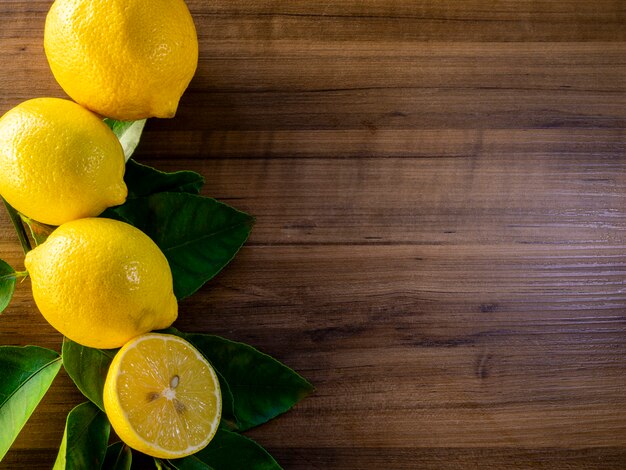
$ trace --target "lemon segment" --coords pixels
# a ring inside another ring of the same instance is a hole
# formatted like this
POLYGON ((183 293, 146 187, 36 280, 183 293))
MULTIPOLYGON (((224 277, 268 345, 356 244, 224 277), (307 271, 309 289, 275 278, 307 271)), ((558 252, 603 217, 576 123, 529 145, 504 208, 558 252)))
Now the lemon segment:
POLYGON ((180 458, 194 453, 205 447, 216 433, 221 418, 221 394, 216 373, 206 359, 188 342, 176 336, 152 333, 135 338, 125 345, 116 355, 107 374, 104 392, 104 404, 106 412, 115 431, 124 442, 131 447, 152 456, 162 458, 180 458))
POLYGON ((125 160, 122 147, 114 133, 96 115, 72 101, 54 98, 39 98, 26 101, 6 113, 0 120, 0 194, 17 210, 32 219, 50 225, 58 225, 80 218, 97 216, 108 207, 123 204, 127 195, 127 188, 123 180, 125 169, 125 160))
POLYGON ((177 318, 178 306, 173 290, 173 279, 167 259, 156 244, 140 230, 126 223, 102 218, 86 218, 63 224, 52 233, 45 242, 28 253, 25 259, 25 265, 30 275, 34 299, 41 313, 52 326, 73 341, 88 347, 109 349, 120 347, 132 338, 156 329, 167 328, 177 318))
POLYGON ((77 102, 102 115, 120 120, 137 120, 152 117, 174 117, 179 101, 194 74, 198 64, 198 40, 193 20, 184 0, 57 0, 52 4, 46 19, 44 35, 45 53, 54 76, 65 92, 77 102))

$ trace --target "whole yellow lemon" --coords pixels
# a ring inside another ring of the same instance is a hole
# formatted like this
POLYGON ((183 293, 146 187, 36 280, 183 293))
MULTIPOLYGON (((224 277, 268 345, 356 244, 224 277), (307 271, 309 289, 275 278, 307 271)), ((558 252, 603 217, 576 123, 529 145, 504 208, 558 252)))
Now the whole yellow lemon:
POLYGON ((156 244, 140 230, 122 222, 101 218, 86 218, 63 224, 53 232, 45 242, 27 254, 25 264, 31 278, 34 299, 41 313, 54 328, 72 340, 85 346, 97 348, 117 348, 140 334, 170 326, 177 317, 177 301, 173 292, 172 274, 166 258, 156 244))
POLYGON ((183 0, 55 0, 47 16, 44 37, 45 52, 54 76, 65 92, 77 102, 102 115, 120 120, 136 120, 151 117, 174 117, 180 99, 196 70, 198 58, 198 41, 192 17, 183 0))
POLYGON ((125 159, 122 148, 116 136, 96 115, 73 102, 55 98, 40 98, 24 102, 6 113, 0 120, 0 193, 14 208, 33 219, 46 224, 57 225, 79 218, 97 216, 108 207, 123 204, 127 195, 127 189, 123 179, 125 168, 125 159))

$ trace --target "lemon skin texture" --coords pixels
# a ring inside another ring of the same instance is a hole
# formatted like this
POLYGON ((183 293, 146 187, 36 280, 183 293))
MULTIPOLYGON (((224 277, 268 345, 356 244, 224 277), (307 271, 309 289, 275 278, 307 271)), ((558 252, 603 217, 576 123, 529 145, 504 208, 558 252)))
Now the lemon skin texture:
POLYGON ((0 120, 0 194, 16 209, 28 217, 46 224, 58 225, 74 219, 97 216, 108 207, 123 204, 127 195, 127 188, 123 180, 125 165, 123 150, 116 136, 96 115, 73 102, 55 98, 39 98, 24 102, 7 112, 0 120))
POLYGON ((41 313, 52 326, 70 339, 84 346, 107 349, 120 347, 132 338, 152 330, 165 328, 171 325, 177 317, 178 305, 174 295, 171 271, 166 258, 156 244, 141 231, 125 223, 103 218, 87 218, 66 223, 55 230, 46 241, 27 254, 25 264, 32 282, 33 297, 41 313))
POLYGON ((129 446, 151 456, 162 458, 181 458, 199 451, 211 441, 217 430, 221 418, 222 401, 217 374, 205 358, 188 342, 176 336, 150 333, 131 340, 115 356, 110 366, 105 382, 103 399, 105 410, 115 432, 129 446))
POLYGON ((69 96, 77 102, 101 115, 121 120, 135 120, 152 117, 170 118, 175 115, 180 98, 194 75, 198 60, 198 41, 193 20, 184 0, 55 0, 46 18, 44 37, 45 52, 54 77, 69 96))

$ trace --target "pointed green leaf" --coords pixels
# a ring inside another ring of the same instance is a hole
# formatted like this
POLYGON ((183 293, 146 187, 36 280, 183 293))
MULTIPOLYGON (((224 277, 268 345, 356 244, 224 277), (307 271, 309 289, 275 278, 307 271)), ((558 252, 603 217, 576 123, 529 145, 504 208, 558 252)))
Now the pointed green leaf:
POLYGON ((57 227, 41 223, 34 220, 22 214, 20 214, 23 223, 29 227, 32 237, 35 242, 36 246, 38 246, 45 242, 48 237, 57 227))
POLYGON ((104 121, 112 130, 119 140, 122 146, 126 160, 127 160, 131 157, 139 143, 146 121, 147 120, 131 121, 119 121, 105 117, 104 121))
POLYGON ((69 470, 98 469, 104 460, 110 431, 110 424, 105 414, 92 403, 87 402, 75 407, 67 416, 65 432, 53 470, 69 470))
POLYGON ((107 211, 107 215, 135 226, 151 237, 161 249, 167 258, 171 268, 174 280, 174 290, 178 299, 182 299, 192 294, 213 277, 232 260, 248 237, 255 218, 213 199, 185 193, 158 193, 150 196, 129 200, 123 205, 107 211))
POLYGON ((166 464, 165 461, 155 457, 154 459, 154 463, 157 470, 170 470, 171 467, 166 464))
MULTIPOLYGON (((176 470, 168 461, 159 459, 160 458, 154 458, 154 462, 157 469, 158 470, 176 470)), ((206 470, 206 467, 204 467, 205 469, 206 470)))
MULTIPOLYGON (((195 454, 185 458, 167 461, 167 468, 171 468, 175 470, 217 470, 207 464, 203 462, 195 454)), ((163 468, 165 468, 164 462, 162 462, 163 468)), ((244 467, 247 469, 250 467, 244 467)))
POLYGON ((220 426, 230 430, 236 430, 239 428, 240 424, 235 414, 234 402, 234 398, 226 380, 219 371, 215 368, 219 381, 222 400, 222 410, 220 426))
POLYGON ((234 400, 234 411, 239 424, 238 430, 243 431, 264 423, 287 411, 313 391, 313 386, 305 379, 284 364, 248 345, 228 340, 217 336, 193 333, 189 334, 180 332, 173 328, 169 328, 165 332, 183 337, 198 349, 224 378, 228 384, 234 400))
POLYGON ((178 470, 207 470, 212 468, 222 470, 281 470, 280 466, 268 452, 256 442, 242 435, 228 431, 220 429, 206 448, 189 457, 168 461, 178 470))
POLYGON ((8 264, 4 261, 0 259, 0 313, 6 309, 12 298, 15 288, 17 276, 15 270, 8 264))
POLYGON ((0 346, 0 461, 4 457, 17 436, 47 391, 59 371, 61 364, 60 356, 54 351, 35 346, 18 347, 8 346, 0 346))
POLYGON ((132 465, 132 452, 130 448, 122 442, 116 442, 108 447, 104 462, 101 467, 101 470, 130 470, 132 465))
POLYGON ((182 192, 194 194, 198 194, 204 183, 204 179, 202 175, 192 171, 180 171, 168 173, 160 171, 154 168, 139 163, 132 159, 127 162, 124 179, 128 189, 128 199, 147 196, 160 192, 182 192))
POLYGON ((154 463, 156 467, 157 470, 169 470, 170 467, 164 463, 165 462, 160 459, 155 457, 154 459, 154 463))
POLYGON ((26 231, 19 214, 17 210, 10 205, 4 198, 0 197, 4 204, 11 221, 17 234, 24 253, 27 254, 32 248, 29 241, 26 231))
POLYGON ((64 368, 79 390, 94 404, 104 411, 103 398, 103 394, 104 384, 109 366, 115 355, 118 350, 105 350, 90 348, 79 344, 67 338, 64 338, 62 350, 62 355, 64 368))

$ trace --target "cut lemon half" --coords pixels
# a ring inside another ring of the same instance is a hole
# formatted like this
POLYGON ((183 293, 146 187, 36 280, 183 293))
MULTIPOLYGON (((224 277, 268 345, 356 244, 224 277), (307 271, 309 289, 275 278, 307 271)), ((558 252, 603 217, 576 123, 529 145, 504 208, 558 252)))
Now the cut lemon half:
POLYGON ((181 458, 192 454, 204 448, 211 440, 217 431, 221 414, 221 395, 217 376, 211 365, 189 342, 172 335, 150 333, 138 337, 125 344, 114 357, 108 372, 104 389, 104 407, 112 426, 117 434, 128 446, 146 454, 160 458, 181 458))

